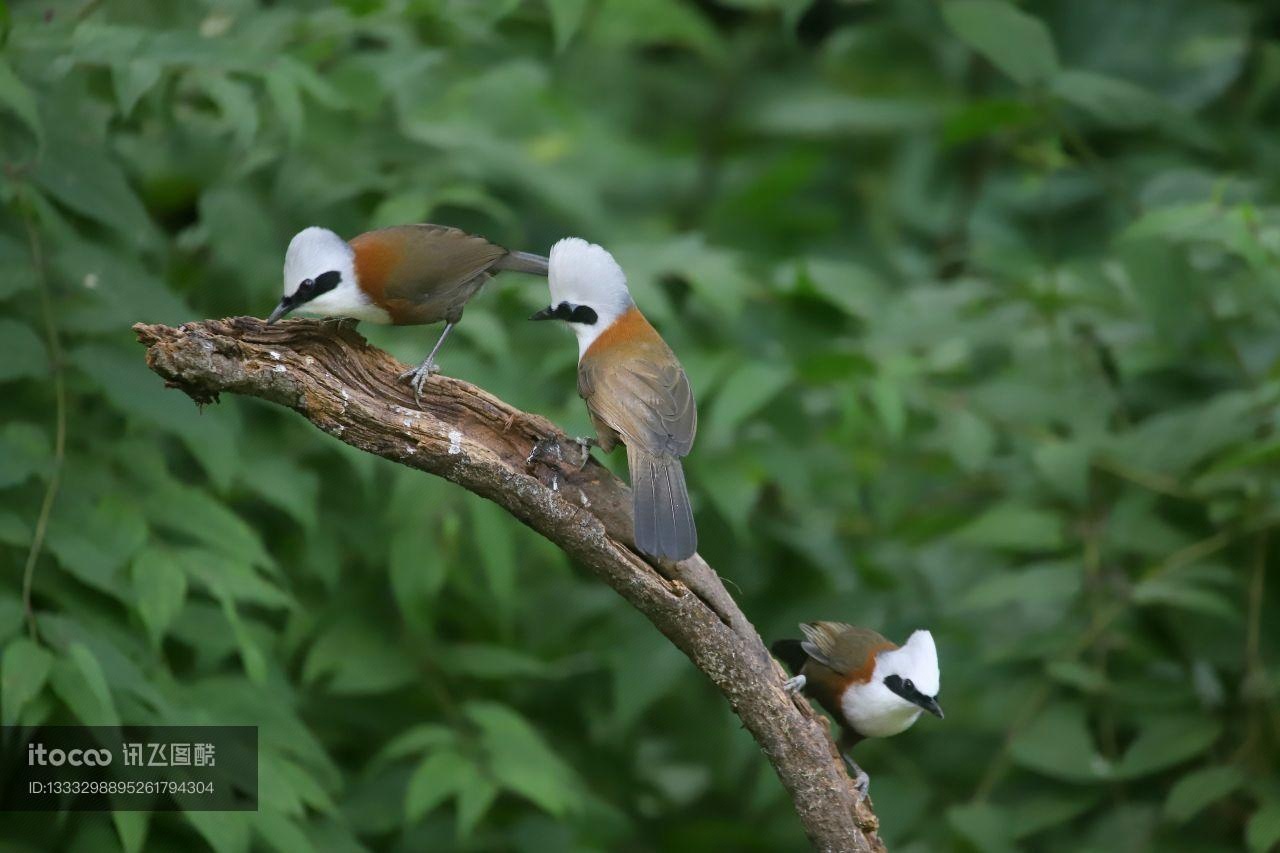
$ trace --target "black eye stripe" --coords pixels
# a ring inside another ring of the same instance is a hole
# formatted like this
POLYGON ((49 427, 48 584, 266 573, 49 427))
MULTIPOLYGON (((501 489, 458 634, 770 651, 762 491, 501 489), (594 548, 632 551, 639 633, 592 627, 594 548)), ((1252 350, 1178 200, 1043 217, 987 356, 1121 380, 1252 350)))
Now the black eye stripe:
POLYGON ((900 675, 891 674, 882 679, 885 687, 903 699, 928 710, 933 698, 924 695, 913 683, 910 679, 903 679, 900 675))
POLYGON ((340 272, 336 270, 332 270, 322 274, 315 279, 314 285, 317 293, 323 293, 336 287, 341 281, 342 277, 340 272))
POLYGON ((592 325, 596 323, 598 319, 598 315, 593 309, 587 306, 577 306, 572 310, 568 321, 588 325, 592 325))
POLYGON ((586 325, 594 325, 598 319, 597 311, 585 305, 573 306, 567 302, 560 302, 551 313, 552 318, 563 320, 567 322, 578 323, 586 325))
POLYGON ((321 274, 314 279, 304 279, 299 285, 295 293, 289 298, 290 302, 300 304, 311 300, 322 294, 335 288, 342 280, 341 273, 335 269, 321 274))

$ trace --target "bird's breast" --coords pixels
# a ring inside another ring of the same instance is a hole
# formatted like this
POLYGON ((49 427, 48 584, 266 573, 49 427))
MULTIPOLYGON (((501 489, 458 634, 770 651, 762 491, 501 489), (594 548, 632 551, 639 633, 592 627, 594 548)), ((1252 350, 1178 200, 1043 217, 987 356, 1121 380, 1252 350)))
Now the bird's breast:
POLYGON ((877 680, 863 684, 853 683, 843 693, 840 703, 841 714, 852 729, 864 737, 886 737, 895 735, 909 728, 923 712, 919 707, 901 698, 877 680))
POLYGON ((631 306, 628 310, 588 339, 580 339, 580 361, 587 359, 599 359, 604 363, 627 359, 651 349, 656 345, 662 346, 661 338, 653 327, 635 306, 631 306))

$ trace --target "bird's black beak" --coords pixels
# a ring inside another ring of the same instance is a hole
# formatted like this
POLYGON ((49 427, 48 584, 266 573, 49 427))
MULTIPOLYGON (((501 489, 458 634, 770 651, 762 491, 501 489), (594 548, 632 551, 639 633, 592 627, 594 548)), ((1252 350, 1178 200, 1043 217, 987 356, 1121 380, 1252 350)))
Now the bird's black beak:
POLYGON ((944 713, 934 697, 921 696, 915 701, 919 706, 930 713, 936 716, 940 719, 944 719, 944 713))
POLYGON ((554 307, 549 306, 540 310, 529 317, 530 320, 537 321, 556 319, 556 311, 554 307))
POLYGON ((293 309, 292 300, 285 296, 267 318, 266 323, 269 325, 273 324, 287 314, 293 309))

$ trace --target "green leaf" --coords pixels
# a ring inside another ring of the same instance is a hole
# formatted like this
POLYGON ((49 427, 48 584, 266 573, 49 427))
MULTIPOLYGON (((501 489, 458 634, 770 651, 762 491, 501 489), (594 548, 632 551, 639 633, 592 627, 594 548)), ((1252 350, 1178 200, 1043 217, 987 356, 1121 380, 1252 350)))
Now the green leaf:
POLYGON ((52 452, 46 430, 28 422, 12 421, 0 429, 0 488, 7 488, 25 483, 30 477, 44 473, 52 463, 52 452))
MULTIPOLYGON (((318 779, 313 767, 309 763, 305 766, 296 761, 280 758, 274 762, 276 774, 284 786, 288 787, 295 800, 304 807, 308 807, 329 816, 335 816, 338 810, 337 806, 322 785, 322 780, 318 779)), ((300 808, 297 813, 301 815, 304 810, 300 808)))
POLYGON ((1008 501, 995 506, 961 529, 956 536, 958 540, 969 544, 1009 551, 1032 551, 1053 550, 1063 547, 1064 541, 1061 519, 1054 513, 1024 504, 1008 501))
POLYGON ((205 546, 230 558, 266 568, 274 568, 275 564, 265 548, 257 531, 223 503, 215 499, 205 491, 171 481, 149 490, 145 496, 145 510, 152 524, 160 528, 189 537, 205 546))
POLYGON ((371 765, 380 766, 413 755, 430 752, 440 747, 456 744, 457 736, 454 730, 440 724, 422 723, 414 726, 398 735, 386 744, 372 760, 371 765))
POLYGON ((171 548, 176 563, 198 587, 214 595, 226 594, 234 601, 271 608, 292 608, 297 604, 292 596, 262 576, 248 563, 197 547, 171 548))
POLYGON ((223 123, 230 130, 234 145, 245 149, 254 141, 258 128, 259 119, 256 100, 250 86, 224 74, 200 74, 191 76, 217 106, 223 123))
POLYGON ((467 758, 451 749, 443 749, 433 752, 424 758, 409 779, 405 794, 404 805, 405 821, 412 824, 419 821, 443 802, 458 793, 463 780, 479 774, 474 764, 467 758))
POLYGON ((469 774, 463 774, 458 780, 458 834, 460 838, 467 838, 473 833, 479 822, 492 805, 499 792, 499 786, 476 770, 469 774))
POLYGON ((1242 618, 1241 608, 1222 593, 1197 587, 1178 578, 1165 575, 1141 581, 1132 590, 1132 601, 1143 606, 1163 606, 1201 613, 1234 622, 1242 618))
POLYGON ((1076 706, 1058 705, 1049 708, 1012 740, 1011 753, 1016 762, 1049 777, 1071 782, 1094 782, 1111 777, 1111 767, 1095 748, 1082 712, 1076 706))
POLYGON ((306 808, 298 791, 287 774, 288 761, 273 752, 268 752, 260 757, 258 769, 259 783, 259 812, 275 813, 292 816, 301 816, 305 814, 306 808))
POLYGON ((20 548, 28 546, 31 541, 31 531, 28 525, 14 513, 0 511, 0 543, 20 548))
POLYGON ((90 508, 75 507, 63 512, 55 512, 49 528, 48 547, 65 570, 81 581, 111 595, 121 596, 123 589, 119 571, 147 541, 149 530, 141 511, 133 504, 118 497, 111 497, 90 508))
POLYGON ((460 643, 451 645, 442 651, 439 662, 448 671, 476 678, 505 679, 546 677, 551 672, 545 662, 526 653, 500 646, 476 643, 460 643))
POLYGON ((1170 790, 1164 805, 1164 816, 1170 821, 1183 822, 1190 819, 1209 805, 1227 796, 1239 788, 1244 783, 1244 776, 1240 769, 1233 765, 1222 765, 1203 768, 1184 775, 1170 790))
POLYGON ((547 4, 550 15, 556 51, 561 52, 565 49, 581 25, 586 7, 586 0, 547 0, 547 4))
POLYGON ((1250 818, 1246 828, 1246 843, 1251 853, 1261 853, 1272 850, 1280 841, 1280 803, 1272 802, 1261 806, 1250 818))
POLYGON ((513 527, 507 514, 490 501, 475 499, 468 501, 476 546, 489 591, 499 614, 509 614, 515 603, 516 581, 516 556, 513 527))
POLYGON ((1050 441, 1037 446, 1033 452, 1033 459, 1036 469, 1050 486, 1061 495, 1077 503, 1082 503, 1087 499, 1091 452, 1088 446, 1078 442, 1050 441))
POLYGON ((150 243, 156 231, 147 213, 109 149, 86 138, 82 130, 71 125, 72 117, 67 116, 56 126, 50 126, 42 156, 32 174, 33 180, 53 198, 75 212, 88 217, 124 236, 135 246, 150 243))
POLYGON ((943 441, 958 466, 970 474, 978 473, 987 465, 995 449, 996 437, 994 430, 981 418, 967 409, 959 409, 942 414, 943 441))
POLYGON ((1106 677, 1102 672, 1095 668, 1087 666, 1077 661, 1055 661, 1048 664, 1047 671, 1054 680, 1074 687, 1085 693, 1097 693, 1102 691, 1108 684, 1106 677))
POLYGON ((9 643, 0 657, 0 720, 5 725, 18 725, 22 710, 42 689, 48 679, 54 660, 53 654, 25 637, 17 637, 9 643))
POLYGON ((409 222, 426 222, 431 206, 431 199, 422 190, 412 189, 390 195, 382 199, 370 217, 369 227, 373 229, 389 227, 409 222))
POLYGON ((141 853, 145 846, 150 822, 151 813, 147 812, 113 810, 111 814, 122 849, 126 853, 141 853))
POLYGON ((305 122, 305 112, 297 81, 289 68, 278 64, 265 75, 266 90, 273 107, 273 112, 281 122, 290 140, 295 142, 301 138, 305 122))
POLYGON ((604 0, 596 11, 592 25, 593 35, 605 44, 675 45, 690 48, 713 58, 719 57, 724 49, 717 32, 696 8, 673 0, 650 0, 640 5, 627 0, 604 0))
POLYGON ((112 83, 121 115, 127 118, 133 111, 138 101, 158 83, 163 73, 163 68, 159 63, 143 58, 136 58, 112 66, 112 83))
POLYGON ((225 617, 235 638, 241 662, 246 676, 251 683, 261 686, 267 682, 267 666, 266 659, 261 649, 250 634, 240 614, 234 598, 216 585, 212 590, 218 599, 225 617))
POLYGON ((7 62, 0 58, 0 105, 15 113, 30 130, 38 142, 44 143, 44 131, 40 118, 35 94, 17 76, 7 62))
POLYGON ((8 299, 18 294, 28 292, 36 287, 37 281, 32 264, 29 247, 9 235, 0 232, 0 268, 5 269, 5 275, 0 277, 0 300, 8 299))
POLYGON ((890 375, 882 374, 875 377, 869 389, 870 399, 880 420, 889 436, 895 440, 901 439, 905 431, 907 420, 907 409, 900 380, 890 375))
POLYGON ((215 853, 249 853, 251 845, 251 833, 246 812, 183 811, 183 815, 215 853))
POLYGON ((1210 748, 1221 735, 1221 725, 1211 718, 1187 716, 1161 719, 1148 723, 1140 729, 1138 736, 1115 767, 1115 776, 1126 779, 1139 778, 1183 762, 1210 748))
POLYGON ((1062 16, 1054 15, 1066 25, 1062 31, 1064 42, 1071 36, 1071 65, 1139 82, 1184 110, 1202 108, 1223 93, 1239 75, 1250 53, 1251 14, 1248 7, 1221 0, 1165 0, 1159 3, 1136 3, 1122 9, 1108 0, 1073 0, 1062 16))
POLYGON ((865 318, 875 313, 885 296, 885 283, 871 270, 859 264, 823 258, 807 258, 792 272, 796 289, 802 290, 805 286, 849 316, 865 318))
POLYGON ((287 514, 303 527, 312 530, 317 522, 320 485, 319 478, 314 471, 299 465, 287 457, 276 454, 267 456, 259 455, 247 460, 238 477, 239 484, 287 514))
POLYGON ((492 773, 501 786, 525 797, 552 815, 561 816, 578 802, 577 780, 572 770, 552 751, 534 728, 520 715, 506 706, 487 702, 471 702, 465 708, 466 715, 479 726, 492 773))
POLYGON ((29 326, 12 319, 0 318, 0 382, 8 382, 26 378, 43 379, 49 377, 49 362, 43 342, 29 326))
POLYGON ((187 577, 175 554, 169 549, 152 546, 142 551, 133 561, 132 571, 136 609, 154 646, 158 646, 163 638, 168 627, 181 611, 186 598, 187 588, 187 577))
POLYGON ((93 380, 118 412, 131 419, 159 427, 182 441, 213 482, 225 489, 238 467, 237 432, 233 413, 224 407, 201 411, 183 394, 164 388, 162 381, 147 369, 143 360, 133 351, 97 344, 76 347, 69 355, 69 361, 93 380))
POLYGON ((1172 108, 1155 94, 1131 82, 1090 71, 1071 69, 1060 73, 1052 80, 1052 89, 1055 95, 1085 111, 1101 122, 1117 127, 1134 128, 1159 122, 1168 118, 1172 113, 1172 108))
POLYGON ((95 726, 119 726, 120 720, 105 675, 97 658, 83 643, 74 642, 67 648, 67 656, 56 661, 53 667, 50 680, 53 691, 67 706, 82 725, 95 726))
MULTIPOLYGON (((117 247, 77 239, 63 246, 51 258, 56 274, 75 285, 74 300, 58 316, 59 325, 64 329, 113 333, 135 322, 159 322, 178 325, 193 316, 193 310, 179 293, 173 290, 142 258, 123 253, 117 247)), ((148 399, 182 403, 181 411, 191 417, 198 412, 184 395, 175 396, 156 385, 154 374, 143 384, 147 371, 136 357, 135 348, 91 346, 74 350, 72 363, 99 379, 108 396, 141 403, 148 399), (82 362, 78 361, 86 350, 91 355, 82 362)), ((224 414, 215 416, 212 420, 226 420, 224 414)))
POLYGON ((666 643, 657 638, 638 636, 613 650, 611 657, 614 725, 624 730, 632 726, 660 699, 670 694, 686 673, 686 661, 666 643))
POLYGON ((1121 233, 1120 240, 1126 242, 1137 242, 1154 238, 1159 238, 1173 242, 1188 242, 1202 240, 1207 236, 1219 233, 1219 224, 1223 218, 1223 210, 1219 204, 1207 200, 1158 207, 1144 212, 1121 233))
POLYGON ((736 431, 743 422, 766 405, 791 383, 793 377, 787 369, 761 362, 748 362, 732 373, 718 391, 710 414, 706 441, 709 445, 718 447, 728 444, 736 431))
POLYGON ((0 643, 6 642, 24 628, 24 614, 22 605, 17 596, 0 595, 0 643))
POLYGON ((758 131, 786 138, 855 138, 875 134, 888 135, 927 129, 939 120, 941 112, 936 105, 922 100, 862 97, 816 88, 810 91, 791 92, 783 96, 763 99, 751 109, 749 120, 758 131))
POLYGON ((1047 82, 1059 72, 1059 65, 1056 50, 1048 28, 1038 19, 1001 0, 949 0, 941 5, 942 15, 950 29, 966 44, 1018 83, 1025 86, 1047 82))
POLYGON ((956 603, 957 609, 968 610, 1007 607, 1011 605, 1048 605, 1061 606, 1078 594, 1081 587, 1081 578, 1076 564, 1052 563, 1047 565, 1032 566, 1011 572, 995 574, 980 581, 962 595, 956 603))
POLYGON ((1013 808, 1010 831, 1015 838, 1022 839, 1056 826, 1064 824, 1078 817, 1095 806, 1098 800, 1097 792, 1067 794, 1029 795, 1020 798, 1013 808))
POLYGON ((317 849, 301 826, 306 817, 295 820, 277 812, 260 810, 254 814, 254 829, 257 835, 279 853, 306 853, 317 849))
POLYGON ((1016 850, 1010 830, 1010 816, 1005 809, 990 803, 970 803, 949 808, 946 813, 947 822, 976 850, 986 853, 1012 853, 1016 850))
POLYGON ((307 656, 303 668, 303 682, 315 683, 327 678, 326 686, 330 693, 358 695, 382 693, 399 688, 418 679, 420 673, 402 648, 387 641, 376 627, 346 619, 333 625, 317 637, 307 656))
POLYGON ((411 618, 424 612, 434 600, 447 579, 451 561, 441 549, 446 547, 437 532, 435 524, 421 521, 413 524, 397 523, 391 537, 388 559, 391 586, 396 602, 402 613, 411 618))

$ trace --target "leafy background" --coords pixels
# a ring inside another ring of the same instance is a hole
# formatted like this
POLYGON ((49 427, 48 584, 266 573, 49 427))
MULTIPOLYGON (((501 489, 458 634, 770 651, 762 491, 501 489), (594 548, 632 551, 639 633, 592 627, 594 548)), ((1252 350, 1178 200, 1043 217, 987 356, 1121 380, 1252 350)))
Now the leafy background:
MULTIPOLYGON (((704 548, 767 639, 794 633, 799 620, 833 617, 877 627, 896 639, 923 625, 939 639, 947 718, 859 748, 888 843, 896 850, 1268 850, 1280 837, 1277 579, 1277 359, 1280 355, 1280 11, 1272 4, 1205 0, 881 1, 347 0, 343 2, 0 2, 0 394, 0 710, 4 722, 223 722, 261 726, 260 812, 82 815, 73 820, 4 818, 0 834, 10 850, 801 849, 805 843, 781 786, 714 690, 643 620, 524 527, 452 486, 351 451, 289 413, 239 398, 200 410, 147 372, 129 324, 269 311, 278 296, 282 251, 294 230, 320 222, 349 235, 382 224, 424 220, 452 223, 530 251, 573 233, 604 243, 623 261, 638 300, 681 356, 699 396, 703 427, 688 465, 704 548), (31 544, 52 482, 60 482, 32 574, 38 638, 25 625, 20 593, 31 544)), ((476 298, 442 360, 446 370, 585 433, 569 336, 522 319, 546 298, 536 281, 510 274, 476 298)), ((419 360, 438 329, 367 330, 406 362, 419 360)))

